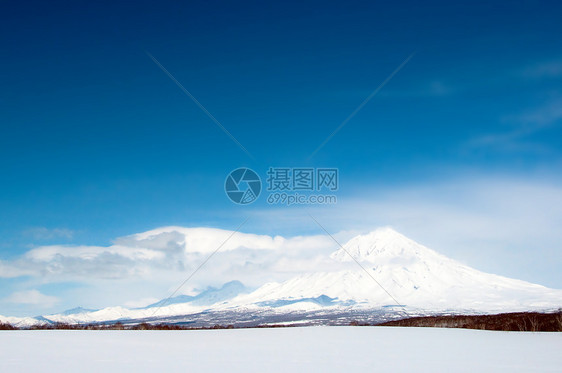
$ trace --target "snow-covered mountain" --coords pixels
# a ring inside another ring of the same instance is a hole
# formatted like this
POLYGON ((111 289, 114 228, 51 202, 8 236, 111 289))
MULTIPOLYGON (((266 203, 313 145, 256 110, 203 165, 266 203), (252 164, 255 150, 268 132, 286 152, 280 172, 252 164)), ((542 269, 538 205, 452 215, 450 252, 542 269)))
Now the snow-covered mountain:
POLYGON ((562 305, 562 291, 549 289, 543 286, 478 271, 440 254, 408 238, 389 228, 382 228, 365 235, 357 236, 331 255, 334 260, 345 262, 359 262, 349 269, 333 272, 318 272, 301 275, 280 284, 273 283, 267 284, 245 297, 246 303, 270 301, 282 299, 314 298, 320 296, 328 296, 343 304, 351 304, 359 308, 372 308, 400 304, 409 308, 435 311, 460 310, 483 312, 492 312, 555 308, 562 305))
MULTIPOLYGON (((224 323, 233 323, 239 320, 249 320, 256 324, 278 320, 297 322, 320 316, 322 321, 337 319, 346 322, 361 315, 367 320, 374 320, 373 315, 407 316, 448 312, 459 313, 488 313, 556 309, 562 306, 562 290, 556 290, 518 280, 481 272, 442 255, 412 240, 389 228, 380 228, 368 234, 355 237, 329 256, 337 265, 329 270, 305 273, 280 283, 267 283, 250 293, 239 281, 230 282, 218 289, 210 288, 196 296, 180 296, 158 302, 144 308, 134 309, 111 307, 96 311, 82 310, 78 312, 43 316, 38 322, 90 323, 94 322, 129 321, 200 323, 213 323, 219 320, 224 323)), ((0 321, 26 326, 34 322, 28 318, 20 320, 0 318, 0 321)))

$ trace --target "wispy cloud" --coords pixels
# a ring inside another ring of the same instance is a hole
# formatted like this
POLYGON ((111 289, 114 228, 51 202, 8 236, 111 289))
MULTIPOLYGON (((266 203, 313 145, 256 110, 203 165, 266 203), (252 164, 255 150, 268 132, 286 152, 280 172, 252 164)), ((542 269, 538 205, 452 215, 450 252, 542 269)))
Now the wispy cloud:
POLYGON ((562 77, 562 60, 553 60, 549 61, 543 62, 533 65, 521 70, 520 75, 526 78, 555 78, 562 77))
POLYGON ((532 109, 513 115, 509 115, 502 118, 503 122, 511 125, 509 130, 501 132, 492 133, 480 136, 469 141, 469 145, 473 147, 484 147, 489 146, 500 147, 503 149, 529 149, 540 150, 544 147, 529 143, 526 139, 529 136, 548 128, 559 124, 562 120, 562 98, 557 98, 539 107, 532 109))
POLYGON ((447 97, 464 92, 464 91, 470 88, 456 82, 454 86, 445 80, 443 79, 429 79, 412 85, 406 89, 389 89, 381 93, 381 97, 394 98, 438 98, 447 97))
POLYGON ((507 116, 504 120, 510 121, 531 127, 531 129, 540 129, 541 127, 548 126, 562 119, 562 98, 557 98, 540 107, 512 116, 507 116))
POLYGON ((37 290, 33 289, 34 290, 30 290, 15 292, 5 299, 5 301, 12 303, 18 304, 38 306, 45 308, 48 308, 53 306, 59 302, 59 298, 43 294, 37 290))
POLYGON ((29 237, 37 241, 41 240, 64 239, 72 239, 74 236, 74 231, 66 228, 54 228, 50 229, 45 227, 35 227, 24 230, 22 233, 24 236, 29 237))

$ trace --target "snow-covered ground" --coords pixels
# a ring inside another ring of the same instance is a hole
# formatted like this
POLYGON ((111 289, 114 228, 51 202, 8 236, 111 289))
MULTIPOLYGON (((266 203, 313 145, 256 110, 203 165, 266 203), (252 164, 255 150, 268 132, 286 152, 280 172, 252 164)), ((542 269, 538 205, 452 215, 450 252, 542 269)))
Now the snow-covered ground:
POLYGON ((453 372, 553 372, 562 370, 562 333, 498 332, 454 329, 374 327, 310 327, 304 328, 252 329, 189 331, 0 331, 0 372, 62 372, 69 371, 92 372, 154 371, 175 372, 203 371, 228 372, 338 372, 346 371, 431 372, 447 371, 453 372))

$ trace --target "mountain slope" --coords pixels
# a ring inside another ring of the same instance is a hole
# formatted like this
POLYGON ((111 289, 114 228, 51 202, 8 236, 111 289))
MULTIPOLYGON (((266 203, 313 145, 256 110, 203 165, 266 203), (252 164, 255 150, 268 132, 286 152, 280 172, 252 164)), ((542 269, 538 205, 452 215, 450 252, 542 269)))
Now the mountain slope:
POLYGON ((168 299, 165 299, 142 308, 149 309, 147 308, 161 307, 175 304, 190 303, 194 305, 207 306, 226 301, 242 293, 246 293, 247 291, 246 287, 239 281, 232 281, 225 284, 220 288, 209 287, 208 289, 195 296, 182 295, 168 299))

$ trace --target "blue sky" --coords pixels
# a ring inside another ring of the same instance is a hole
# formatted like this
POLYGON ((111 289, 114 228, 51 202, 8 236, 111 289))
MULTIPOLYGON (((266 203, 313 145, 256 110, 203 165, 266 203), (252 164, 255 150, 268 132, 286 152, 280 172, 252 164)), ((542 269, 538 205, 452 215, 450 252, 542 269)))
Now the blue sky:
MULTIPOLYGON (((153 3, 73 2, 4 4, 0 17, 2 55, 0 80, 0 261, 9 263, 35 247, 52 244, 106 246, 119 237, 167 225, 204 226, 233 229, 247 216, 253 216, 244 230, 262 234, 321 234, 313 222, 302 223, 303 208, 271 208, 263 198, 249 206, 240 207, 229 202, 222 187, 226 176, 232 169, 246 165, 263 175, 269 166, 337 167, 340 171, 339 203, 316 212, 331 231, 366 230, 389 224, 427 245, 484 270, 562 288, 560 238, 555 228, 562 219, 560 170, 562 165, 562 5, 555 2, 393 2, 285 2, 278 4, 162 1, 153 3), (149 52, 253 155, 251 159, 202 112, 149 58, 149 52), (310 154, 413 52, 413 58, 311 159, 310 154)), ((43 294, 64 298, 58 307, 74 302, 64 291, 80 284, 17 277, 0 279, 0 299, 8 299, 13 292, 40 289, 43 294)), ((43 311, 38 305, 14 306, 14 302, 0 301, 0 313, 43 311)))

